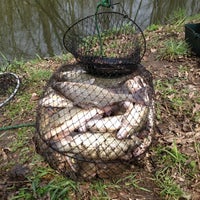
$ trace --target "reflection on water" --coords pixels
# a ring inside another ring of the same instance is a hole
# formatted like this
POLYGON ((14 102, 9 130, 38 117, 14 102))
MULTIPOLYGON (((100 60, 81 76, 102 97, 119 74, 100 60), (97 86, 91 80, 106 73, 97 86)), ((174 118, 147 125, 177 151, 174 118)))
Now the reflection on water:
MULTIPOLYGON (((42 56, 51 56, 60 54, 65 52, 62 42, 62 38, 67 28, 71 24, 80 19, 89 15, 94 14, 98 0, 87 0, 89 1, 81 0, 35 0, 0 0, 0 24, 1 22, 0 31, 0 62, 5 60, 5 56, 9 61, 15 58, 19 59, 23 57, 26 59, 35 57, 37 55, 42 56)), ((120 2, 122 6, 116 5, 113 10, 119 12, 126 12, 131 18, 135 20, 138 25, 144 29, 150 24, 159 22, 164 23, 166 18, 175 10, 182 8, 186 10, 188 15, 195 14, 200 11, 200 0, 167 0, 169 1, 161 0, 113 0, 113 3, 120 2)))

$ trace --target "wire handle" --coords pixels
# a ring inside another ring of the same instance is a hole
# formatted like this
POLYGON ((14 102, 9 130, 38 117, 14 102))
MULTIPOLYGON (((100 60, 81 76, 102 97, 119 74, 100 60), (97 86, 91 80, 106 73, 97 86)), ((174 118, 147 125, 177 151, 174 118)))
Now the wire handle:
POLYGON ((100 51, 102 56, 103 56, 103 52, 102 41, 100 34, 98 23, 97 15, 100 7, 113 8, 112 1, 113 0, 101 0, 97 5, 95 16, 95 22, 96 28, 98 35, 98 37, 100 45, 100 51))
POLYGON ((128 16, 124 9, 120 3, 121 2, 115 3, 114 4, 112 0, 101 0, 97 5, 95 15, 95 24, 98 36, 100 47, 100 52, 102 57, 103 55, 103 49, 102 40, 100 34, 98 23, 97 15, 100 7, 111 8, 113 9, 115 7, 113 6, 119 4, 122 8, 122 9, 126 16, 128 16))

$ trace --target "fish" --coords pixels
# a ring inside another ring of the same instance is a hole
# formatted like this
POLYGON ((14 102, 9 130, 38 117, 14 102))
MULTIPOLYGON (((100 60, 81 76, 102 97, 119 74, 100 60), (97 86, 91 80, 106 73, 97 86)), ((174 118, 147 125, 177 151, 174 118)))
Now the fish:
POLYGON ((74 102, 75 105, 84 105, 86 106, 91 105, 100 108, 106 107, 108 105, 112 105, 115 103, 121 102, 127 100, 134 102, 133 94, 116 93, 98 86, 85 83, 69 82, 57 82, 52 85, 53 88, 58 91, 67 98, 74 102))
POLYGON ((148 135, 147 137, 143 139, 142 143, 135 149, 134 149, 133 153, 132 153, 134 157, 137 157, 144 153, 150 145, 151 145, 154 132, 154 126, 155 110, 155 103, 153 99, 151 102, 151 104, 149 110, 147 122, 147 127, 148 135))
POLYGON ((149 106, 150 100, 148 92, 148 87, 141 76, 138 75, 133 78, 126 81, 125 84, 131 93, 133 94, 134 98, 137 102, 134 104, 131 102, 125 101, 123 106, 127 109, 122 120, 122 125, 116 135, 118 139, 123 139, 128 137, 132 134, 137 133, 145 124, 146 123, 149 110, 149 106))
POLYGON ((87 129, 92 132, 96 132, 98 131, 103 133, 107 132, 111 132, 112 133, 119 129, 121 127, 122 121, 123 116, 121 115, 117 115, 119 116, 115 116, 105 117, 101 119, 93 119, 89 120, 86 124, 86 129, 87 129))
POLYGON ((95 78, 93 76, 89 75, 88 75, 86 71, 80 69, 80 70, 73 71, 75 70, 61 72, 58 76, 58 77, 61 82, 66 81, 72 81, 76 80, 76 82, 83 83, 93 84, 95 82, 95 78))
POLYGON ((38 113, 37 117, 37 121, 38 129, 40 132, 42 136, 45 132, 48 126, 49 126, 50 120, 52 116, 53 115, 57 112, 57 108, 55 109, 56 108, 46 107, 39 107, 38 109, 40 113, 38 113))
POLYGON ((100 85, 105 88, 108 88, 115 87, 122 84, 127 80, 127 76, 123 76, 111 78, 110 77, 108 78, 97 76, 92 75, 90 74, 81 67, 77 67, 77 68, 72 69, 59 72, 57 75, 57 79, 62 82, 67 81, 73 82, 74 81, 81 83, 87 83, 87 82, 91 84, 100 85))
POLYGON ((70 142, 64 138, 58 140, 52 141, 51 142, 51 147, 61 153, 65 154, 69 153, 81 155, 85 158, 88 159, 97 159, 106 161, 107 160, 114 160, 119 158, 123 156, 127 153, 127 151, 131 150, 137 147, 141 142, 141 140, 137 137, 133 135, 132 135, 130 139, 119 140, 114 136, 109 133, 103 133, 95 132, 97 133, 85 132, 87 133, 78 134, 72 137, 73 138, 70 142))
POLYGON ((72 107, 73 105, 73 103, 68 99, 59 94, 57 94, 55 90, 54 90, 50 87, 49 87, 46 92, 44 97, 39 100, 39 105, 45 107, 59 107, 57 108, 62 107, 60 108, 65 107, 72 107))
POLYGON ((53 114, 54 115, 48 116, 45 112, 42 116, 41 114, 41 121, 40 119, 43 129, 43 134, 45 139, 48 139, 52 137, 57 134, 54 130, 55 129, 58 127, 62 126, 65 122, 66 120, 70 120, 72 116, 73 116, 82 110, 81 108, 75 107, 69 108, 71 107, 67 107, 60 110, 53 114))
POLYGON ((133 94, 133 98, 134 98, 136 103, 139 103, 149 105, 150 100, 149 97, 148 93, 150 89, 151 88, 147 85, 142 77, 138 75, 138 76, 133 77, 135 78, 130 79, 125 82, 125 87, 126 85, 130 93, 133 94))
POLYGON ((129 108, 127 110, 123 116, 121 128, 119 130, 116 135, 118 139, 122 139, 126 138, 135 133, 139 131, 144 125, 147 120, 147 116, 149 111, 149 107, 145 105, 137 104, 130 104, 129 108))
POLYGON ((147 85, 144 80, 140 75, 138 75, 130 79, 128 79, 125 83, 126 87, 127 86, 131 93, 133 93, 142 88, 147 86, 147 85))
POLYGON ((73 158, 71 154, 63 155, 58 152, 54 150, 45 142, 41 138, 39 134, 35 134, 33 139, 34 139, 35 146, 37 153, 38 153, 45 158, 45 159, 50 165, 50 166, 58 171, 63 172, 71 173, 76 172, 79 170, 79 166, 76 159, 73 158))
POLYGON ((46 134, 45 135, 45 139, 49 140, 47 139, 54 137, 54 136, 64 132, 65 134, 69 134, 80 127, 93 117, 103 114, 103 111, 97 108, 91 108, 87 110, 85 110, 75 107, 77 108, 70 109, 66 108, 64 114, 60 116, 59 114, 57 115, 55 115, 55 120, 54 119, 53 120, 54 116, 51 117, 53 118, 49 121, 52 121, 52 123, 50 123, 50 125, 46 134), (54 127, 55 125, 55 129, 54 127))

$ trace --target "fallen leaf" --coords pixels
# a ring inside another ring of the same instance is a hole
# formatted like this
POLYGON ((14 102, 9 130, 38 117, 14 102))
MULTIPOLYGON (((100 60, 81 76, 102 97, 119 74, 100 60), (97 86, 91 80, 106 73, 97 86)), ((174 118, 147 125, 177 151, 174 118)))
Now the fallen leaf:
POLYGON ((157 49, 153 48, 150 49, 151 53, 153 53, 157 52, 157 49))
POLYGON ((32 93, 31 97, 31 101, 36 101, 40 98, 39 97, 36 93, 32 93))

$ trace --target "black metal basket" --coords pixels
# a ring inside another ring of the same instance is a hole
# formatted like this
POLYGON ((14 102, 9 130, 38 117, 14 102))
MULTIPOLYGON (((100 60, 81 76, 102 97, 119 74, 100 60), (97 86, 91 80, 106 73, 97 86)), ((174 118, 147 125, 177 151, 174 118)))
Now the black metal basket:
POLYGON ((144 35, 140 27, 130 18, 125 14, 120 13, 116 12, 102 12, 84 18, 80 20, 71 26, 65 33, 63 38, 63 42, 65 47, 68 51, 74 55, 78 62, 83 65, 88 72, 95 74, 107 74, 105 75, 127 74, 133 72, 137 67, 141 60, 144 55, 146 48, 146 43, 144 35))

